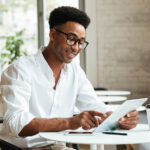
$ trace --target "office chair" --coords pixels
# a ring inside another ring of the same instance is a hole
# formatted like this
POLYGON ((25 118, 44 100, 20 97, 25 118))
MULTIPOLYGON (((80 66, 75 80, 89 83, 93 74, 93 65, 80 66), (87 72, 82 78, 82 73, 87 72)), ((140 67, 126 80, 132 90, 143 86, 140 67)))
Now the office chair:
POLYGON ((22 149, 16 146, 5 141, 0 139, 0 146, 1 150, 22 150, 22 149))
POLYGON ((77 150, 80 150, 80 148, 79 144, 72 144, 72 147, 77 150))
MULTIPOLYGON (((0 140, 0 146, 1 150, 22 150, 22 149, 16 146, 5 141, 1 139, 0 140)), ((0 123, 3 123, 3 117, 0 117, 0 123)))
POLYGON ((3 117, 0 117, 0 123, 3 123, 3 117))

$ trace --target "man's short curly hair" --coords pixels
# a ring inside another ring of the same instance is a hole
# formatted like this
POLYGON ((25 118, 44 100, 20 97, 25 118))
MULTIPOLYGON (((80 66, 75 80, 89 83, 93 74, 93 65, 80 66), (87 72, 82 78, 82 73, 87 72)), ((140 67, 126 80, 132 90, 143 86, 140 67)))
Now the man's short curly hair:
POLYGON ((90 18, 88 17, 86 13, 76 8, 68 6, 64 6, 56 8, 50 13, 49 21, 49 25, 51 29, 52 28, 58 25, 60 25, 64 24, 68 21, 73 21, 78 23, 84 26, 85 30, 86 29, 90 22, 90 18))

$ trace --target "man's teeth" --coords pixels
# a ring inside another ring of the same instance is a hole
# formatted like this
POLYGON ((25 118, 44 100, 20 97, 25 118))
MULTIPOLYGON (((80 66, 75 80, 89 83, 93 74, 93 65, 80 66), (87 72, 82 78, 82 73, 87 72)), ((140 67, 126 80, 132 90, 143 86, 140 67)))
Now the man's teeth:
POLYGON ((75 56, 75 55, 69 52, 67 53, 71 56, 75 56))

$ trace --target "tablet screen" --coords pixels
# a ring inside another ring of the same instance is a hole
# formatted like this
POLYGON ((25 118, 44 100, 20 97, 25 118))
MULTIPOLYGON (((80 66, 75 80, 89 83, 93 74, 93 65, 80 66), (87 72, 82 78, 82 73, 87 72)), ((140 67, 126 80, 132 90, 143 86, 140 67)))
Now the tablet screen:
POLYGON ((135 110, 140 106, 144 104, 148 99, 149 98, 144 98, 140 99, 128 100, 126 101, 121 105, 106 119, 94 130, 95 133, 99 132, 106 131, 117 128, 118 127, 118 123, 119 119, 126 115, 129 112, 135 110))

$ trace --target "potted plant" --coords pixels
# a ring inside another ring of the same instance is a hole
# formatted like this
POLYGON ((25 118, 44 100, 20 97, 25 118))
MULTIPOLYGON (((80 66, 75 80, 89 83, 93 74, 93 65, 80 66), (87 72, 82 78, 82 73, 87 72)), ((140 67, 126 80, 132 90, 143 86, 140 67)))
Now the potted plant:
POLYGON ((2 35, 1 39, 5 39, 6 40, 5 45, 2 49, 0 61, 2 69, 2 71, 10 64, 19 57, 22 56, 26 56, 27 54, 27 52, 26 51, 21 49, 21 47, 24 43, 24 41, 22 37, 24 30, 22 30, 18 32, 15 32, 15 35, 3 36, 2 35))

